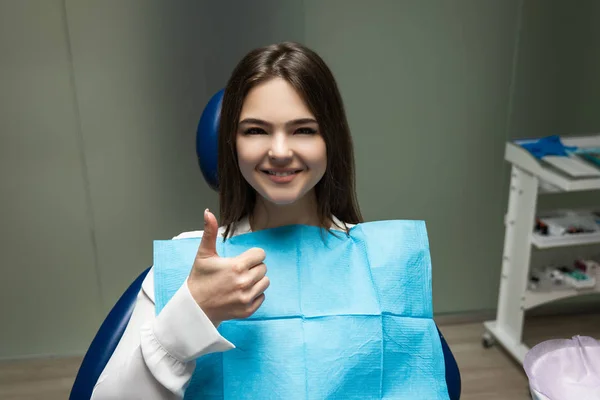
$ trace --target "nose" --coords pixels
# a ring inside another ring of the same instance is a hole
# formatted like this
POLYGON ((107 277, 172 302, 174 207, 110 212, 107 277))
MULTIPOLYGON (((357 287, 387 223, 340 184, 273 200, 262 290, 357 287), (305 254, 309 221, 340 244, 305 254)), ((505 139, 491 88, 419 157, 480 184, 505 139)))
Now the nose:
POLYGON ((293 157, 293 153, 289 142, 286 134, 274 134, 272 138, 271 148, 268 153, 269 158, 274 161, 284 162, 289 161, 293 157))

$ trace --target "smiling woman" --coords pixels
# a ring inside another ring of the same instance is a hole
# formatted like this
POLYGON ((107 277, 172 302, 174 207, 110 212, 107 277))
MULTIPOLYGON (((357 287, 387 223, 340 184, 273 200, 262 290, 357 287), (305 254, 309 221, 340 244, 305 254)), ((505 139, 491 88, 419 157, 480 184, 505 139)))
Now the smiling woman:
POLYGON ((226 228, 226 235, 235 230, 238 222, 249 218, 251 226, 258 228, 287 225, 293 222, 329 228, 336 217, 349 225, 363 221, 355 195, 355 170, 352 140, 342 100, 333 74, 320 57, 311 50, 295 43, 281 43, 252 51, 237 65, 225 90, 220 123, 218 171, 220 184, 221 222, 226 228))

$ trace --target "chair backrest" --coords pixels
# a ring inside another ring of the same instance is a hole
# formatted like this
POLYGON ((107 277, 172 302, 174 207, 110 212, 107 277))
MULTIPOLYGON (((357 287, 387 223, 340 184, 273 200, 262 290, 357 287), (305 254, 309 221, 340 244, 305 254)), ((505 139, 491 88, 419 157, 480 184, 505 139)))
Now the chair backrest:
MULTIPOLYGON (((97 380, 107 364, 123 334, 131 316, 138 294, 141 289, 142 283, 148 272, 149 268, 140 274, 124 293, 113 307, 94 338, 82 362, 70 395, 70 400, 79 400, 90 399, 97 380)), ((202 174, 211 188, 218 191, 217 166, 217 145, 220 111, 223 95, 223 89, 212 97, 205 109, 200 120, 197 132, 197 144, 196 149, 202 174)), ((444 337, 438 328, 445 360, 445 374, 450 400, 459 400, 461 391, 461 378, 457 363, 444 337)))
POLYGON ((440 337, 445 363, 445 374, 446 382, 450 400, 459 400, 461 393, 461 377, 459 368, 455 358, 441 331, 438 329, 438 333, 440 337))
POLYGON ((201 171, 208 185, 214 190, 218 190, 217 161, 219 124, 224 88, 212 96, 202 114, 197 128, 196 145, 196 151, 201 171))
POLYGON ((148 268, 140 274, 122 295, 113 307, 99 329, 87 351, 80 367, 70 394, 70 400, 79 400, 90 399, 95 385, 102 372, 110 359, 122 336, 133 312, 138 293, 141 290, 142 284, 150 268, 148 268))

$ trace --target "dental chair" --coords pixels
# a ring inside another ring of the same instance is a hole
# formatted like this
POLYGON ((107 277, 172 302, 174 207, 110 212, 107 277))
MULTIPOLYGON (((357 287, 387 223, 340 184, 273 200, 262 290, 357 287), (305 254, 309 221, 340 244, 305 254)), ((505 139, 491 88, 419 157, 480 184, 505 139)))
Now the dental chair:
MULTIPOLYGON (((115 304, 104 321, 90 345, 80 367, 70 394, 69 400, 86 400, 90 399, 95 385, 103 370, 107 364, 123 334, 133 311, 137 295, 150 268, 146 268, 132 283, 115 304)), ((200 167, 203 177, 212 189, 218 190, 217 169, 217 144, 220 112, 224 91, 220 90, 212 97, 205 108, 200 120, 197 132, 196 149, 200 167)), ((459 400, 461 392, 461 377, 457 363, 449 347, 442 334, 438 329, 441 341, 445 363, 445 375, 450 400, 459 400)))

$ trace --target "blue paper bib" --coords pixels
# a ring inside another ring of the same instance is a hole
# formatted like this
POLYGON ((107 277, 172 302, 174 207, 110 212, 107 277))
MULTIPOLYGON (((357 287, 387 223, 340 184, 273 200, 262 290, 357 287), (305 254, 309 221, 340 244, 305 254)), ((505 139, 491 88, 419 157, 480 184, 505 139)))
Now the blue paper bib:
MULTIPOLYGON (((433 319, 431 284, 431 261, 425 224, 420 221, 382 221, 359 224, 352 228, 349 235, 339 231, 334 235, 317 227, 296 225, 249 233, 216 242, 220 257, 234 257, 253 247, 265 249, 267 269, 271 284, 265 293, 266 299, 258 311, 248 319, 227 321, 220 324, 219 333, 237 347, 232 350, 200 357, 184 399, 284 399, 288 400, 359 399, 388 399, 427 400, 448 399, 441 342, 433 319)), ((187 279, 201 239, 155 241, 154 254, 154 275, 157 314, 187 279)))

